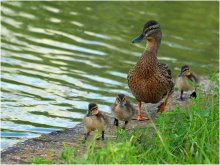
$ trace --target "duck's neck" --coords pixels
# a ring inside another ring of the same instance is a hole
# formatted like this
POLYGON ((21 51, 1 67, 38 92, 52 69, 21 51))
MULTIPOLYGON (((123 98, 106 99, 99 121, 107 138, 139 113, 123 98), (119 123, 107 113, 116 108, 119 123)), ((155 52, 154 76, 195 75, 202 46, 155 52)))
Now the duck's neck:
POLYGON ((160 40, 155 40, 157 39, 150 37, 152 38, 148 37, 150 38, 147 38, 145 51, 154 52, 157 54, 157 50, 159 49, 160 44, 160 40))
POLYGON ((157 52, 160 44, 161 43, 157 41, 153 38, 148 38, 147 40, 146 47, 142 56, 144 58, 142 59, 144 62, 145 67, 152 69, 156 67, 157 65, 157 52))

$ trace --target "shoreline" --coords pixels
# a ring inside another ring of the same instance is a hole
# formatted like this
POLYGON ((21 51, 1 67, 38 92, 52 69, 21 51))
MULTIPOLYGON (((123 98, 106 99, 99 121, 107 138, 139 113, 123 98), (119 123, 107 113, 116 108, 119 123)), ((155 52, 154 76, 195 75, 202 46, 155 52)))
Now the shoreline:
MULTIPOLYGON (((22 142, 17 143, 11 147, 1 151, 1 164, 13 164, 32 163, 32 161, 35 156, 39 156, 43 159, 48 159, 53 160, 54 163, 61 163, 58 158, 61 151, 63 150, 64 146, 70 147, 74 147, 76 150, 76 156, 79 156, 83 154, 85 150, 85 144, 81 141, 83 141, 84 127, 82 122, 73 127, 65 129, 60 131, 55 131, 48 134, 44 134, 39 137, 35 138, 28 139, 22 142)), ((182 107, 186 106, 187 102, 191 100, 189 99, 182 101, 178 100, 179 96, 179 91, 175 90, 169 102, 165 111, 171 111, 174 106, 178 105, 182 107)), ((157 105, 161 103, 153 104, 147 104, 143 103, 142 110, 143 114, 150 116, 154 120, 156 116, 157 105)), ((139 121, 131 120, 127 125, 126 129, 131 129, 145 127, 150 121, 149 120, 145 121, 139 121)), ((103 112, 108 118, 110 124, 107 129, 105 141, 109 138, 114 138, 114 130, 112 129, 113 121, 114 120, 111 114, 103 112)), ((209 85, 209 80, 204 78, 200 82, 202 89, 202 91, 206 91, 209 85)), ((185 92, 183 96, 188 98, 191 92, 185 92)), ((137 109, 137 106, 134 107, 137 109)))

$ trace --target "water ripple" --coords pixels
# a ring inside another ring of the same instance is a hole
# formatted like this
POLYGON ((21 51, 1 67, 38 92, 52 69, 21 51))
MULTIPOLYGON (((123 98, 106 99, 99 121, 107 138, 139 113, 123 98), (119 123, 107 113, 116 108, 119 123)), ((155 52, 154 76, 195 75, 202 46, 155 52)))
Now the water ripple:
POLYGON ((53 13, 59 13, 61 11, 59 9, 54 7, 43 5, 42 7, 48 11, 52 12, 53 13))

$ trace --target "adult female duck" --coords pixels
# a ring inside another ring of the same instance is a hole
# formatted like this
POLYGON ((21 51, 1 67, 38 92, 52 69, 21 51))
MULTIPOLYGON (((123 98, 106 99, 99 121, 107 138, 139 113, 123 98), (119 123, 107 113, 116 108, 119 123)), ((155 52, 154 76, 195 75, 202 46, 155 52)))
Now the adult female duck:
POLYGON ((162 33, 160 28, 160 24, 157 22, 152 20, 147 22, 144 26, 143 31, 139 36, 132 40, 132 44, 141 41, 144 37, 146 40, 146 47, 142 55, 139 59, 136 65, 129 71, 128 76, 128 85, 132 93, 135 97, 138 102, 138 112, 137 119, 140 120, 144 119, 148 119, 141 114, 141 102, 150 103, 157 103, 163 99, 165 95, 166 97, 164 102, 158 106, 158 112, 163 112, 167 104, 169 98, 173 92, 174 82, 172 78, 171 73, 166 64, 160 64, 157 60, 157 52, 161 42, 162 33))

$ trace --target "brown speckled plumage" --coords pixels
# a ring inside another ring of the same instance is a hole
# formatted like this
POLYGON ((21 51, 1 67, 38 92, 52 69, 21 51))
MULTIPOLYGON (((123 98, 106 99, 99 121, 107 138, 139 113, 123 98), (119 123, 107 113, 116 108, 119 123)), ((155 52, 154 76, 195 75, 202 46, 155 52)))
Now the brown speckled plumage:
MULTIPOLYGON (((145 28, 148 28, 153 25, 146 25, 147 23, 146 22, 143 32, 148 32, 143 34, 145 35, 147 41, 147 45, 142 55, 139 59, 136 65, 129 71, 127 79, 128 79, 128 85, 132 93, 138 101, 144 102, 147 103, 157 103, 162 100, 164 96, 169 95, 173 92, 174 83, 172 78, 171 76, 171 72, 168 68, 166 64, 162 64, 157 61, 157 51, 159 47, 161 39, 162 34, 159 27, 152 30, 152 28, 145 30, 145 28)), ((153 24, 158 25, 160 25, 155 21, 154 20, 153 24)))

